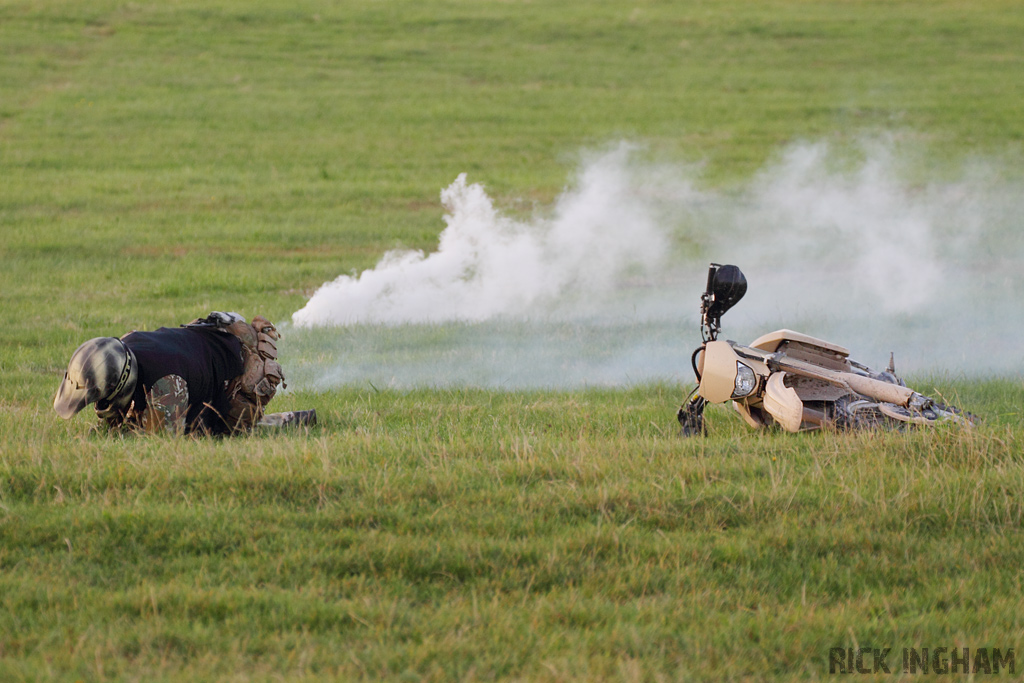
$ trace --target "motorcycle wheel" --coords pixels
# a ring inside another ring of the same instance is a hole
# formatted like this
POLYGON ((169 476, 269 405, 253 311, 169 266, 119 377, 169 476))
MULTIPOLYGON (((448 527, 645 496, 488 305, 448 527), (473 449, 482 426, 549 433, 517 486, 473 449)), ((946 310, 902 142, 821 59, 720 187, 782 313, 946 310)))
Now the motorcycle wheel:
POLYGON ((976 419, 973 415, 935 402, 921 410, 912 410, 906 407, 886 402, 874 402, 859 396, 852 396, 836 400, 833 413, 836 426, 842 429, 852 429, 875 428, 901 430, 909 425, 932 426, 947 421, 966 426, 974 426, 976 419))
POLYGON ((957 408, 938 403, 932 403, 929 407, 919 411, 913 411, 905 407, 889 403, 883 403, 878 407, 888 417, 907 423, 921 425, 933 425, 943 422, 951 422, 964 426, 973 426, 976 422, 976 417, 957 408))
POLYGON ((882 429, 900 429, 905 421, 890 415, 881 408, 883 404, 855 395, 851 395, 835 401, 829 413, 836 428, 843 430, 882 429))

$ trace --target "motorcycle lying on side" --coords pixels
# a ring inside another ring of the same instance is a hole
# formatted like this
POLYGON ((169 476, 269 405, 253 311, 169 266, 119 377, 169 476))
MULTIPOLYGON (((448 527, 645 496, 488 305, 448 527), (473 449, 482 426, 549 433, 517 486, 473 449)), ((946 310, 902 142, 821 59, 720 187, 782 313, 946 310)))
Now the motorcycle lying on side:
POLYGON ((711 264, 701 307, 703 344, 692 353, 691 361, 698 384, 677 413, 684 436, 705 435, 704 414, 705 404, 731 402, 748 426, 759 428, 777 425, 790 433, 830 427, 838 429, 878 428, 899 428, 909 425, 932 425, 946 421, 972 427, 978 419, 969 413, 938 402, 907 387, 895 374, 892 355, 887 369, 879 372, 850 359, 847 348, 784 328, 761 336, 748 346, 718 339, 722 315, 743 297, 747 289, 746 278, 736 265, 711 264))

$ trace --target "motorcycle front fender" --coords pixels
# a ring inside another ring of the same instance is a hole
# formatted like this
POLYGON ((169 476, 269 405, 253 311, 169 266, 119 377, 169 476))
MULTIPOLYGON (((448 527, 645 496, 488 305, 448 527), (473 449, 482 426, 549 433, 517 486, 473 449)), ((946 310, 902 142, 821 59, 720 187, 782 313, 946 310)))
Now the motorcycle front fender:
POLYGON ((747 425, 756 429, 760 429, 766 426, 760 409, 753 408, 744 401, 733 401, 733 405, 735 409, 747 425))
POLYGON ((762 407, 787 431, 792 432, 819 429, 827 422, 826 414, 821 410, 808 407, 799 396, 798 392, 794 388, 785 386, 786 372, 778 371, 771 374, 766 383, 762 407))
POLYGON ((787 432, 800 432, 804 419, 804 406, 802 401, 795 390, 784 385, 785 372, 774 372, 768 379, 763 400, 763 407, 787 432))

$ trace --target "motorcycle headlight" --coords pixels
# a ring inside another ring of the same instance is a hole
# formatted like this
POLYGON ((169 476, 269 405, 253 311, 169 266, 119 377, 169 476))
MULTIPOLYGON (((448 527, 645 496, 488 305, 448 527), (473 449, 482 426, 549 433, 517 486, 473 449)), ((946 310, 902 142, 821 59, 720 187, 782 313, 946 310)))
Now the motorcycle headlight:
POLYGON ((741 362, 737 361, 737 371, 732 398, 741 398, 747 396, 753 392, 757 383, 756 376, 753 370, 741 362))

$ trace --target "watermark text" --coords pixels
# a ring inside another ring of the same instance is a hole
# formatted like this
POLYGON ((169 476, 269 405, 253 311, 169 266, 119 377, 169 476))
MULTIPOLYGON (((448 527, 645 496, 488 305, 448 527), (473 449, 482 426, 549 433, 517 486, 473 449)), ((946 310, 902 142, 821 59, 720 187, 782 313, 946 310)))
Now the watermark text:
POLYGON ((892 673, 891 667, 899 667, 902 663, 902 672, 906 674, 997 674, 1001 672, 1016 673, 1014 648, 923 647, 902 649, 902 662, 892 648, 834 647, 829 650, 829 674, 869 674, 892 673))

